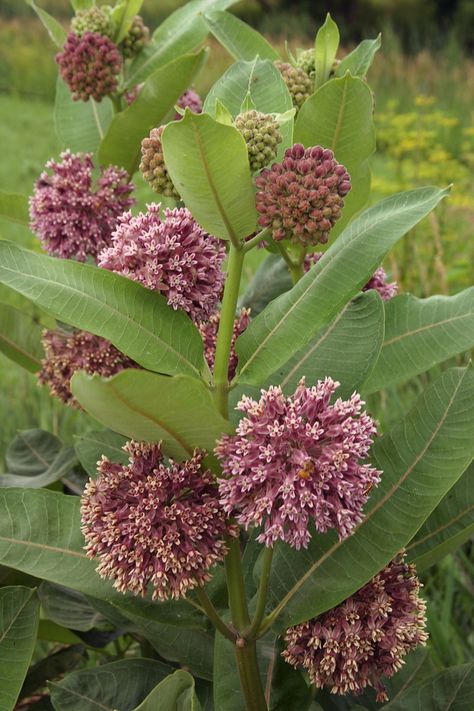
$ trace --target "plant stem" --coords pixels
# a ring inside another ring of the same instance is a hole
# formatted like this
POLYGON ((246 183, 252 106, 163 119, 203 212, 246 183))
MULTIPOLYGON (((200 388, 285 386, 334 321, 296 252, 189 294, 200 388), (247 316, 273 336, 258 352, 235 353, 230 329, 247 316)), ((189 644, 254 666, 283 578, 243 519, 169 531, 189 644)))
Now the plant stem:
POLYGON ((200 602, 203 609, 212 623, 220 633, 233 643, 236 641, 236 635, 225 623, 221 618, 209 597, 203 587, 198 587, 196 590, 196 594, 200 602))
POLYGON ((277 246, 280 253, 283 259, 287 265, 294 285, 296 284, 303 275, 304 272, 302 263, 297 263, 293 261, 285 248, 282 244, 277 242, 277 246))
POLYGON ((246 633, 246 638, 253 639, 257 635, 264 615, 271 567, 273 555, 273 547, 266 547, 264 551, 263 558, 261 576, 259 585, 256 609, 253 621, 246 633))
POLYGON ((122 108, 121 100, 120 96, 119 96, 115 94, 110 96, 112 102, 114 113, 118 113, 121 112, 122 108))
POLYGON ((270 228, 268 226, 256 235, 247 241, 245 243, 243 247, 245 253, 249 252, 252 249, 269 236, 270 236, 271 232, 270 228))
POLYGON ((216 346, 215 362, 213 375, 214 385, 214 394, 217 407, 224 417, 228 418, 228 368, 235 317, 244 258, 245 254, 242 248, 237 248, 231 244, 230 249, 228 267, 216 346))

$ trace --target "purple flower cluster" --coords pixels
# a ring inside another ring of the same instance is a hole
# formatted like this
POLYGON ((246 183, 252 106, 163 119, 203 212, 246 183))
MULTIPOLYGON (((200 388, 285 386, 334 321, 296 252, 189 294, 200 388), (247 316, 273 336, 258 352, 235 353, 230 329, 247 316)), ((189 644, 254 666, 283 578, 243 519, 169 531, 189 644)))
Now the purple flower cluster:
POLYGON ((181 463, 170 460, 168 466, 164 463, 160 445, 131 441, 124 448, 130 458, 128 465, 113 463, 103 456, 98 466, 98 478, 87 483, 82 500, 82 530, 86 540, 86 550, 89 557, 99 556, 98 573, 103 577, 114 579, 114 587, 123 592, 145 595, 149 585, 153 592, 153 598, 165 599, 182 597, 193 587, 204 585, 210 578, 209 570, 224 557, 227 551, 225 535, 236 535, 236 529, 228 524, 218 500, 218 493, 212 472, 202 469, 203 454, 197 450, 191 459, 181 463))
POLYGON ((150 204, 147 212, 134 216, 129 212, 121 215, 112 238, 112 246, 103 250, 98 259, 99 266, 123 275, 140 283, 147 288, 161 292, 172 308, 185 310, 195 322, 208 319, 216 309, 223 289, 224 274, 221 268, 225 257, 225 249, 222 242, 206 233, 194 220, 187 208, 164 209, 164 220, 160 216, 160 204, 150 204))
POLYGON ((403 664, 405 655, 420 645, 424 645, 427 639, 424 601, 419 597, 420 583, 416 575, 415 566, 405 564, 403 553, 390 563, 366 585, 340 605, 320 616, 291 628, 286 633, 287 648, 282 655, 288 663, 297 668, 301 667, 308 672, 311 683, 320 688, 328 687, 332 693, 358 695, 368 686, 374 687, 377 692, 377 701, 382 702, 388 699, 381 677, 391 677, 403 664))
POLYGON ((314 92, 314 81, 304 70, 299 67, 295 67, 289 63, 276 60, 274 64, 281 74, 291 97, 293 105, 297 113, 306 100, 314 92))
MULTIPOLYGON (((191 89, 188 89, 184 94, 179 97, 177 104, 182 110, 189 108, 193 113, 198 114, 202 113, 203 106, 201 98, 198 93, 191 89)), ((181 115, 177 111, 175 115, 175 120, 181 119, 181 115)))
MULTIPOLYGON (((372 289, 377 291, 383 300, 387 301, 397 295, 398 291, 398 282, 387 282, 387 275, 383 267, 379 267, 372 276, 367 283, 362 289, 362 291, 367 291, 372 289)), ((313 265, 317 263, 324 253, 322 252, 315 252, 306 256, 304 263, 304 268, 307 272, 313 265)))
POLYGON ((257 210, 260 214, 259 225, 271 228, 272 235, 275 240, 290 239, 297 243, 308 245, 327 242, 330 231, 341 215, 344 199, 351 187, 350 178, 345 168, 335 160, 333 151, 317 146, 305 149, 300 143, 286 150, 283 162, 273 164, 270 169, 264 169, 256 179, 257 193, 257 210))
POLYGON ((92 98, 99 102, 106 96, 114 92, 118 85, 118 77, 122 64, 121 56, 115 44, 107 37, 96 32, 86 32, 80 37, 71 31, 67 37, 63 50, 56 55, 56 61, 59 66, 61 77, 71 90, 74 100, 86 101, 92 98))
POLYGON ((74 398, 70 389, 70 381, 75 372, 83 370, 90 374, 96 373, 105 377, 109 377, 126 368, 139 368, 135 362, 115 348, 108 340, 85 331, 77 331, 70 333, 58 330, 45 330, 42 337, 42 341, 45 354, 41 369, 38 373, 38 379, 40 383, 48 386, 52 395, 57 397, 66 404, 77 407, 78 404, 74 398))
MULTIPOLYGON (((202 337, 204 345, 204 354, 209 367, 212 371, 214 367, 216 346, 218 330, 220 322, 220 312, 215 312, 207 321, 200 323, 198 327, 202 337)), ((230 382, 235 375, 237 367, 238 361, 237 355, 235 351, 235 343, 237 339, 246 329, 250 322, 250 309, 242 308, 234 322, 228 371, 228 378, 230 382)))
POLYGON ((270 547, 279 539, 298 549, 307 546, 312 536, 308 528, 313 521, 316 531, 323 533, 332 528, 336 529, 340 538, 345 538, 362 518, 361 510, 367 500, 370 488, 380 482, 380 472, 361 461, 367 457, 376 429, 374 421, 362 408, 364 404, 356 393, 348 400, 337 399, 332 405, 330 401, 339 384, 328 378, 308 388, 302 378, 293 396, 286 398, 279 386, 263 390, 259 402, 244 396, 237 407, 247 415, 241 420, 234 435, 224 435, 215 450, 227 479, 220 480, 221 501, 226 511, 247 529, 252 526, 264 526, 257 540, 270 547))
POLYGON ((44 171, 36 183, 34 193, 30 200, 30 227, 39 238, 45 250, 51 254, 63 258, 74 258, 80 261, 85 261, 88 255, 96 257, 100 250, 109 244, 119 215, 136 202, 130 196, 134 186, 128 180, 126 170, 113 166, 100 169, 100 175, 94 188, 93 183, 93 163, 91 154, 74 154, 67 151, 62 153, 60 163, 50 159, 46 166, 53 174, 44 171))

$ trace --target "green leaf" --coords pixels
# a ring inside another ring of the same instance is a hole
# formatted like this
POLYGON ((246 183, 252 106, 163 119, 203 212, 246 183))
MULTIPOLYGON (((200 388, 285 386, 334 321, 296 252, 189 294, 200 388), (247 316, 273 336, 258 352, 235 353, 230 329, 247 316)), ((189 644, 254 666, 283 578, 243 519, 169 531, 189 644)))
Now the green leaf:
POLYGON ((352 216, 363 207, 367 200, 370 188, 370 172, 367 161, 375 150, 375 132, 373 118, 373 96, 367 84, 359 78, 353 77, 348 74, 342 78, 329 81, 306 101, 298 114, 295 125, 295 141, 301 143, 307 147, 317 145, 332 149, 337 160, 345 166, 351 177, 352 188, 346 199, 341 218, 331 233, 332 239, 339 234, 352 216))
POLYGON ((112 9, 112 19, 117 29, 114 39, 115 44, 118 45, 126 36, 132 24, 134 17, 138 14, 143 3, 143 0, 122 0, 112 9))
POLYGON ((449 191, 436 188, 421 188, 388 198, 371 207, 349 225, 318 262, 297 284, 292 290, 272 301, 264 311, 252 321, 244 333, 237 339, 236 348, 239 358, 241 382, 258 385, 302 348, 332 320, 347 303, 367 282, 386 254, 399 238, 431 211, 449 191))
POLYGON ((95 5, 95 0, 70 0, 71 4, 73 8, 76 12, 80 10, 85 10, 89 9, 95 5))
POLYGON ((11 360, 32 373, 38 371, 41 367, 41 359, 44 355, 41 340, 42 327, 28 314, 5 304, 0 304, 0 351, 11 360))
POLYGON ((444 711, 450 709, 457 711, 471 711, 474 705, 474 662, 458 666, 452 667, 409 687, 395 699, 382 707, 387 711, 425 711, 429 709, 437 709, 444 711))
POLYGON ((224 10, 233 4, 236 0, 192 0, 176 10, 155 30, 152 40, 142 51, 132 65, 126 88, 130 88, 144 81, 150 73, 181 55, 193 50, 204 41, 208 33, 208 28, 202 16, 207 10, 218 9, 224 10))
POLYGON ((83 549, 84 541, 81 531, 80 497, 66 495, 44 489, 10 489, 0 489, 0 564, 58 584, 64 585, 92 597, 114 603, 118 609, 128 611, 149 621, 162 620, 169 625, 197 625, 200 619, 187 604, 178 602, 152 603, 147 599, 122 594, 114 589, 111 581, 102 580, 95 571, 97 561, 88 559, 83 549))
POLYGON ((122 447, 126 442, 126 438, 112 431, 93 431, 76 438, 74 446, 79 461, 84 469, 91 477, 95 477, 97 473, 97 463, 103 454, 107 456, 111 461, 126 464, 128 463, 128 455, 123 451, 122 447))
POLYGON ((58 75, 54 113, 54 121, 56 133, 63 147, 75 152, 95 152, 104 138, 113 116, 113 108, 111 100, 107 97, 98 102, 91 98, 88 102, 73 100, 69 89, 58 75))
POLYGON ((72 380, 72 391, 80 403, 96 420, 129 438, 151 442, 163 441, 163 448, 167 455, 177 459, 189 458, 196 447, 212 452, 222 432, 229 432, 229 425, 216 409, 210 392, 202 382, 186 376, 168 377, 141 370, 123 370, 111 378, 103 379, 80 372, 76 373, 72 380))
POLYGON ((39 602, 35 591, 29 588, 11 586, 0 588, 0 708, 5 711, 9 711, 14 708, 29 666, 35 646, 39 617, 39 602))
POLYGON ((381 46, 381 33, 377 38, 372 40, 363 40, 354 50, 344 57, 335 69, 335 76, 343 76, 348 72, 354 76, 365 77, 373 61, 375 55, 381 46))
POLYGON ((256 271, 240 302, 240 307, 250 308, 252 317, 255 318, 272 300, 291 289, 293 285, 291 277, 287 266, 281 257, 276 254, 269 254, 256 271))
POLYGON ((474 463, 472 463, 454 486, 446 495, 420 529, 407 547, 408 559, 416 564, 418 572, 425 570, 447 554, 461 545, 473 535, 474 531, 474 463))
POLYGON ((272 61, 279 59, 279 54, 261 34, 237 17, 227 12, 216 10, 205 14, 204 19, 210 30, 216 38, 235 60, 253 60, 257 55, 262 59, 268 59, 272 61))
POLYGON ((403 382, 416 375, 423 372, 457 354, 474 347, 474 286, 454 296, 433 296, 426 299, 420 299, 408 294, 403 294, 385 303, 386 325, 385 336, 379 360, 364 389, 370 393, 397 383, 403 382))
POLYGON ((166 678, 171 673, 172 668, 158 661, 144 658, 132 658, 113 662, 92 668, 75 671, 58 683, 49 683, 51 698, 55 711, 123 711, 130 711, 143 701, 162 679, 166 678))
POLYGON ((0 190, 0 217, 12 222, 28 227, 29 225, 29 216, 28 197, 17 193, 8 193, 0 190))
MULTIPOLYGON (((48 619, 41 619, 39 623, 38 632, 37 636, 38 640, 56 642, 67 645, 82 645, 82 640, 69 629, 54 622, 48 619)), ((52 657, 48 657, 42 660, 44 662, 52 657)), ((44 682, 51 677, 45 677, 44 682)), ((79 655, 79 662, 83 656, 79 655)), ((70 671, 70 669, 64 669, 64 671, 70 671)), ((24 695, 24 688, 22 691, 22 695, 24 695)), ((39 686, 35 686, 35 690, 39 686)), ((43 687, 43 684, 38 685, 43 687)))
POLYGON ((43 581, 38 589, 38 593, 43 611, 48 620, 66 628, 85 632, 97 627, 111 626, 103 615, 98 612, 84 595, 63 586, 43 581))
POLYGON ((317 33, 315 43, 315 87, 316 89, 323 85, 328 79, 334 63, 339 45, 339 29, 328 12, 324 23, 317 33))
POLYGON ((33 0, 26 0, 27 4, 35 11, 48 33, 51 39, 56 45, 58 48, 62 49, 65 42, 67 34, 63 27, 57 20, 44 10, 38 7, 33 0))
POLYGON ((162 141, 165 161, 172 180, 187 206, 201 226, 211 234, 222 239, 228 239, 235 243, 251 234, 255 230, 257 219, 254 191, 250 171, 247 149, 244 138, 236 128, 219 123, 206 114, 194 115, 187 109, 183 118, 168 125, 163 132, 162 141))
POLYGON ((182 670, 178 670, 171 675, 165 678, 147 697, 134 711, 201 711, 201 706, 195 692, 194 678, 187 672, 182 670))
POLYGON ((383 471, 381 484, 374 490, 364 511, 365 516, 352 535, 340 542, 334 534, 314 535, 307 550, 298 552, 283 544, 277 546, 269 586, 272 603, 279 614, 278 629, 283 629, 316 616, 338 604, 360 588, 378 572, 408 543, 424 521, 459 478, 474 455, 474 372, 469 369, 448 369, 425 392, 405 419, 390 432, 375 442, 370 459, 373 465, 383 471))
MULTIPOLYGON (((59 678, 73 670, 86 661, 85 647, 80 639, 71 632, 45 620, 40 620, 38 632, 38 641, 58 642, 62 645, 73 645, 65 647, 59 647, 59 650, 44 657, 30 667, 20 694, 22 700, 31 696, 36 692, 41 692, 46 686, 49 679, 59 678)), ((42 697, 43 704, 47 702, 46 706, 42 705, 40 701, 36 704, 38 711, 52 711, 52 707, 49 697, 42 697)), ((40 650, 50 649, 52 645, 41 644, 40 650)))
POLYGON ((73 448, 65 446, 58 453, 48 468, 44 469, 44 471, 35 475, 28 475, 28 476, 9 473, 4 474, 0 474, 0 487, 39 488, 45 487, 50 485, 66 476, 74 467, 77 463, 77 459, 73 448))
POLYGON ((171 310, 163 296, 147 289, 131 280, 95 266, 40 255, 20 248, 6 241, 0 241, 0 281, 33 301, 51 315, 78 328, 92 332, 109 340, 119 349, 145 368, 171 374, 181 372, 198 375, 204 364, 202 340, 198 330, 184 312, 171 310))
POLYGON ((99 149, 99 158, 102 164, 106 165, 110 164, 123 166, 131 176, 137 170, 140 160, 140 148, 142 139, 150 132, 151 128, 162 124, 177 100, 185 91, 192 82, 196 74, 201 68, 207 56, 203 49, 199 54, 183 56, 158 69, 148 78, 135 101, 128 108, 114 115, 99 149))

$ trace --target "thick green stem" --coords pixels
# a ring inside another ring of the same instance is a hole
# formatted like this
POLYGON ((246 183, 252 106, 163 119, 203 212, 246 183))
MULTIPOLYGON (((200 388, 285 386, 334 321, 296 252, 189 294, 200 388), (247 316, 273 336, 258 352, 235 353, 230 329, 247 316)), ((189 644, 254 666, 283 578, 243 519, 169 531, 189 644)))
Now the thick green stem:
POLYGON ((248 641, 240 647, 236 645, 236 659, 241 683, 246 703, 246 711, 267 711, 268 707, 266 702, 261 679, 259 674, 256 647, 256 641, 248 641))
POLYGON ((245 253, 246 253, 265 240, 271 235, 271 230, 268 226, 256 235, 247 241, 245 243, 243 248, 245 253))
POLYGON ((196 595, 200 602, 203 609, 210 620, 219 632, 234 644, 236 640, 236 635, 225 623, 219 615, 212 602, 203 588, 201 587, 196 589, 196 595))
POLYGON ((280 253, 283 259, 287 265, 294 285, 296 284, 303 275, 304 271, 302 263, 294 262, 283 245, 277 242, 277 246, 280 253))
POLYGON ((265 611, 269 579, 273 555, 273 547, 267 547, 264 552, 259 587, 258 591, 257 602, 254 618, 250 627, 247 631, 245 637, 253 640, 258 633, 265 611))
POLYGON ((228 368, 236 309, 237 305, 244 258, 244 251, 231 245, 230 249, 228 267, 216 346, 215 362, 213 376, 215 401, 219 410, 224 417, 228 418, 228 368))

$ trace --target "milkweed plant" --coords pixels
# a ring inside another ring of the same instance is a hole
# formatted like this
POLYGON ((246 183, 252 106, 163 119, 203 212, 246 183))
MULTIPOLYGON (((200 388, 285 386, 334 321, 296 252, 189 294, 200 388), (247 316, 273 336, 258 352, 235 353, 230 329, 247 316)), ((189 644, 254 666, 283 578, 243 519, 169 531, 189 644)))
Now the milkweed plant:
POLYGON ((431 659, 420 573, 467 539, 473 527, 471 474, 474 454, 474 376, 470 367, 439 368, 411 409, 387 432, 377 420, 377 391, 389 398, 395 387, 474 346, 474 290, 422 299, 400 292, 381 264, 393 246, 448 195, 449 188, 425 187, 396 194, 369 207, 370 166, 375 147, 374 98, 366 78, 381 39, 364 40, 349 55, 339 51, 339 30, 329 15, 317 32, 314 46, 280 54, 268 41, 227 10, 232 0, 194 0, 179 8, 153 32, 142 22, 139 0, 120 0, 114 7, 73 0, 74 16, 68 30, 32 2, 57 48, 58 85, 54 120, 65 149, 46 164, 29 196, 2 194, 2 217, 30 226, 38 247, 29 251, 10 241, 0 241, 0 281, 13 298, 2 306, 2 350, 88 423, 72 448, 41 429, 19 433, 6 454, 7 471, 0 479, 0 707, 34 709, 47 701, 58 711, 93 708, 233 711, 433 708, 449 687, 466 694, 471 665, 441 669, 431 659), (211 55, 203 45, 210 32, 236 60, 202 98, 193 85, 211 55), (33 650, 47 672, 31 676, 33 650))

